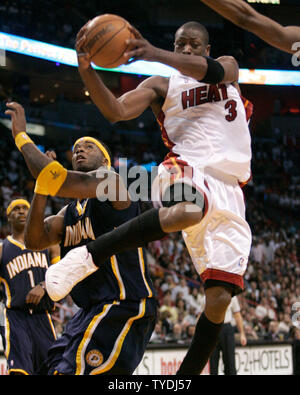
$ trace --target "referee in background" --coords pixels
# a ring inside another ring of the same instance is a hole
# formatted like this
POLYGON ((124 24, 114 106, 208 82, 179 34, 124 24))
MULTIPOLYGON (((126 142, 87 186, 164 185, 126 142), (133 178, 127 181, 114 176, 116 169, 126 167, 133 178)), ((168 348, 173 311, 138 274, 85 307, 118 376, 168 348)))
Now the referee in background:
POLYGON ((222 357, 224 365, 224 375, 235 375, 237 374, 235 362, 235 345, 234 328, 232 325, 232 321, 234 317, 238 329, 240 333, 240 342, 243 347, 247 344, 247 340, 244 331, 243 319, 240 310, 240 306, 238 301, 237 296, 234 296, 231 301, 226 313, 223 326, 219 336, 219 340, 217 345, 210 358, 210 375, 218 375, 218 368, 219 364, 220 352, 222 352, 222 357))

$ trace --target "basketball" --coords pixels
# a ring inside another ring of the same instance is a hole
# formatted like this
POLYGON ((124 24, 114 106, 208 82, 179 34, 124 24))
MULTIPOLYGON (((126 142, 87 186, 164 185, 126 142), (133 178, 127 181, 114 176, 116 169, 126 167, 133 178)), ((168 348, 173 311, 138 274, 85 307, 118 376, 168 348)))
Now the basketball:
POLYGON ((97 66, 105 68, 116 68, 125 62, 124 53, 129 48, 125 41, 128 39, 133 38, 133 35, 129 29, 130 25, 125 19, 117 15, 109 14, 103 14, 92 19, 87 25, 85 51, 90 54, 91 60, 97 66))

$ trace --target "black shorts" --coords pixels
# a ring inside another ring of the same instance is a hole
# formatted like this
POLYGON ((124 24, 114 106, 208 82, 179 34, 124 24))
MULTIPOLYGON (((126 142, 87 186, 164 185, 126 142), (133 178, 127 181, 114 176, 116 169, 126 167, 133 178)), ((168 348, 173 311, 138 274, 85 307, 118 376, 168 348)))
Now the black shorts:
POLYGON ((29 314, 29 312, 21 310, 5 309, 5 322, 3 338, 5 347, 5 354, 8 364, 8 374, 19 373, 29 375, 40 374, 40 371, 47 357, 48 350, 54 342, 56 338, 54 327, 49 312, 29 314))
POLYGON ((63 334, 50 349, 48 355, 49 375, 57 374, 72 375, 128 374, 132 374, 140 362, 155 326, 157 305, 156 299, 151 298, 138 301, 131 301, 105 302, 87 309, 80 309, 69 322, 63 334))

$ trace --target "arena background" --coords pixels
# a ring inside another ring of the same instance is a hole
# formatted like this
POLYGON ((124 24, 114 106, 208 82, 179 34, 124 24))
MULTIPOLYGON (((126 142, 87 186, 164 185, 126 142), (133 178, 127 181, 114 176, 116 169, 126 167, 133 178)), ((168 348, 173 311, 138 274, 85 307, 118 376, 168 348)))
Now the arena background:
MULTIPOLYGON (((103 139, 113 151, 113 164, 116 169, 123 165, 117 159, 127 157, 131 165, 143 165, 149 170, 151 166, 160 163, 166 153, 158 126, 150 110, 135 120, 112 125, 105 120, 91 102, 78 74, 77 67, 20 53, 30 53, 25 40, 19 53, 5 46, 10 35, 73 49, 77 32, 88 19, 106 12, 121 15, 138 28, 153 45, 169 50, 173 50, 173 35, 180 25, 191 20, 196 20, 206 25, 210 33, 213 57, 224 55, 234 55, 243 70, 267 70, 268 82, 249 72, 241 86, 242 94, 255 105, 250 127, 252 136, 253 159, 252 164, 253 180, 244 188, 248 219, 254 236, 248 268, 245 278, 246 290, 239 298, 248 341, 247 348, 237 348, 238 374, 300 374, 299 354, 300 332, 297 325, 297 310, 300 300, 299 227, 300 188, 299 159, 300 127, 300 68, 292 65, 292 56, 270 47, 255 36, 240 29, 223 19, 196 0, 150 0, 146 2, 137 0, 68 1, 20 0, 16 1, 1 1, 0 6, 0 134, 0 240, 4 239, 10 232, 5 215, 5 209, 10 198, 22 195, 31 200, 34 182, 11 138, 8 118, 4 115, 6 99, 10 98, 19 101, 25 108, 29 124, 28 131, 42 150, 55 149, 60 162, 70 169, 71 146, 77 137, 88 134, 103 139), (293 71, 293 80, 281 82, 285 71, 293 71), (270 70, 278 71, 279 80, 272 80, 270 70)), ((173 234, 163 240, 149 245, 148 258, 160 305, 160 319, 138 374, 174 374, 187 347, 203 302, 203 287, 192 265, 180 234, 173 234)), ((259 11, 285 25, 299 25, 300 4, 299 0, 285 0, 276 5, 252 5, 259 11)), ((99 70, 104 82, 118 96, 136 86, 147 76, 99 70)), ((68 296, 57 305, 53 315, 58 335, 77 308, 68 296)), ((47 208, 47 215, 55 214, 66 202, 62 199, 50 198, 47 208)), ((5 374, 5 363, 2 355, 0 374, 5 374)), ((236 341, 239 345, 239 334, 236 328, 236 341)))

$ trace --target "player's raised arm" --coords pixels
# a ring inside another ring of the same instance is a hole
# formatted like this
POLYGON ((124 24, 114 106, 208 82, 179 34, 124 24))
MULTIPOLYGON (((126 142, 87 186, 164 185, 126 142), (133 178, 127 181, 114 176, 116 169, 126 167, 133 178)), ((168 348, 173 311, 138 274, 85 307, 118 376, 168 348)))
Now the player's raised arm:
MULTIPOLYGON (((112 92, 106 87, 97 73, 91 66, 89 55, 84 51, 86 38, 85 33, 85 26, 78 32, 76 43, 76 47, 78 62, 78 69, 81 77, 94 103, 106 119, 113 123, 124 120, 136 118, 146 110, 156 98, 156 93, 155 86, 149 83, 141 85, 136 89, 127 93, 119 98, 116 98, 112 92)), ((155 78, 159 80, 160 76, 155 78)))
POLYGON ((214 10, 222 16, 238 26, 255 34, 269 44, 279 49, 289 53, 294 53, 296 49, 292 47, 295 43, 300 42, 300 26, 284 26, 265 16, 259 13, 248 4, 242 0, 202 0, 202 2, 214 10))
POLYGON ((179 28, 175 36, 175 47, 174 52, 161 49, 153 46, 144 38, 138 30, 132 27, 131 28, 135 38, 127 41, 130 48, 134 48, 124 55, 129 61, 142 60, 159 62, 170 66, 176 69, 182 73, 195 79, 209 84, 226 83, 231 83, 237 80, 239 68, 237 63, 232 57, 226 56, 215 60, 210 57, 210 46, 206 36, 199 28, 199 24, 194 24, 192 21, 191 24, 187 24, 179 28), (188 29, 193 30, 196 34, 191 38, 187 38, 186 33, 188 29), (192 54, 198 56, 188 56, 192 54))
POLYGON ((127 191, 121 179, 117 173, 109 170, 102 170, 87 173, 67 170, 58 162, 53 160, 39 150, 34 143, 26 133, 26 121, 24 109, 18 102, 7 103, 8 110, 4 113, 11 116, 12 122, 12 134, 15 141, 16 145, 22 154, 31 173, 36 180, 35 193, 47 196, 57 196, 69 198, 92 198, 106 196, 112 203, 116 209, 124 209, 130 205, 130 199, 127 191))

